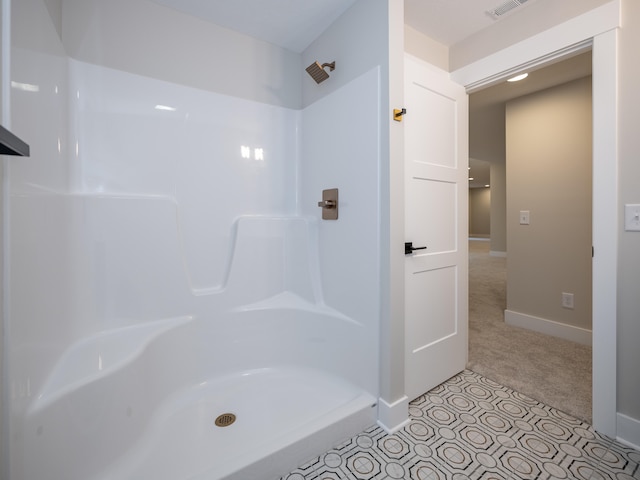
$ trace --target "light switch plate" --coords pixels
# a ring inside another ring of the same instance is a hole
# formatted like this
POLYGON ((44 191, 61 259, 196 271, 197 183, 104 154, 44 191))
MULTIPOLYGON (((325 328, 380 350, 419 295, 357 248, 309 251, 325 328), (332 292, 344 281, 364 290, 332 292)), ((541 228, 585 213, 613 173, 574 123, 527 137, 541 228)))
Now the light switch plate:
POLYGON ((529 225, 530 223, 530 211, 520 211, 520 216, 519 214, 520 222, 519 220, 520 225, 529 225))
POLYGON ((625 231, 640 231, 640 204, 625 204, 625 231))

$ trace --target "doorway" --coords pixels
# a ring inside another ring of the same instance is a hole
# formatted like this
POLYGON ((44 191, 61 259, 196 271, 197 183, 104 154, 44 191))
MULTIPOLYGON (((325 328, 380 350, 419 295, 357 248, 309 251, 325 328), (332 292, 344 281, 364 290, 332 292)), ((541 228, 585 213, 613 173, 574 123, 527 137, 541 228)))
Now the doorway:
POLYGON ((596 22, 588 24, 590 19, 579 17, 488 57, 453 72, 452 78, 466 86, 469 93, 493 84, 509 75, 535 65, 556 61, 579 50, 583 51, 591 45, 593 50, 593 179, 593 243, 595 254, 593 260, 593 403, 592 412, 594 429, 606 435, 616 437, 616 363, 617 333, 616 319, 617 255, 618 248, 616 240, 618 187, 616 182, 617 162, 616 134, 617 116, 616 108, 617 78, 617 30, 619 17, 611 18, 601 15, 596 22), (584 41, 585 30, 592 32, 592 36, 584 41))
MULTIPOLYGON (((492 231, 491 248, 478 239, 470 239, 469 367, 489 378, 542 402, 590 423, 591 417, 591 217, 591 52, 587 51, 530 72, 528 78, 516 84, 504 82, 470 95, 470 156, 491 157, 493 171, 503 170, 508 156, 507 175, 491 179, 491 185, 498 193, 491 203, 496 212, 491 224, 507 231, 492 231), (507 252, 499 238, 506 233, 509 247, 509 261, 495 257, 507 252), (575 303, 567 307, 561 303, 561 292, 569 292, 575 303), (531 221, 518 223, 519 210, 530 210, 531 221), (506 300, 507 277, 510 293, 508 306, 506 300)), ((485 233, 487 221, 481 222, 477 213, 486 209, 485 188, 475 180, 482 172, 477 162, 470 162, 470 234, 485 233)))

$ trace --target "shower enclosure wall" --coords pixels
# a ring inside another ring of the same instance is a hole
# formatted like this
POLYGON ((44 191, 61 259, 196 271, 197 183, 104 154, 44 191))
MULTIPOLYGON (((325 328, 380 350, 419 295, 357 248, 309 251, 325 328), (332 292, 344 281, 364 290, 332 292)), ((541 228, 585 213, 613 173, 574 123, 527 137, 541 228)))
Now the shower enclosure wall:
MULTIPOLYGON (((303 109, 234 96, 152 76, 110 66, 107 45, 102 58, 81 59, 85 44, 99 51, 122 33, 117 23, 104 30, 90 23, 108 10, 124 22, 161 17, 170 19, 175 36, 189 35, 195 20, 144 0, 118 2, 21 0, 12 4, 11 93, 11 128, 31 144, 32 157, 8 165, 9 304, 4 351, 7 423, 4 429, 10 480, 34 479, 219 478, 270 478, 281 474, 376 421, 379 390, 380 269, 379 258, 380 66, 370 65, 303 109), (317 204, 324 188, 340 188, 340 220, 322 222, 317 204), (237 416, 232 426, 216 427, 215 418, 228 412, 237 416), (67 22, 83 14, 87 24, 67 22)), ((237 34, 197 20, 198 27, 235 40, 237 34)), ((159 55, 150 42, 121 55, 159 55)), ((266 48, 247 36, 246 62, 252 47, 266 48)), ((311 81, 300 67, 295 82, 311 81)), ((259 78, 254 78, 256 89, 267 90, 259 78)))

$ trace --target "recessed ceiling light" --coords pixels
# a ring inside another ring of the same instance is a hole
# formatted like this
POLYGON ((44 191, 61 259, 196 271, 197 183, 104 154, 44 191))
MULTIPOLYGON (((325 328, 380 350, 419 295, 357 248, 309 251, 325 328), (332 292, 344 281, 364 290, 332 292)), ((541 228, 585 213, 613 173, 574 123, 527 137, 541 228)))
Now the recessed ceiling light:
POLYGON ((528 73, 524 73, 519 75, 518 75, 511 78, 506 81, 510 82, 516 82, 524 79, 528 77, 528 73))
POLYGON ((484 186, 488 188, 491 186, 488 184, 487 184, 484 186))
POLYGON ((469 181, 473 181, 475 179, 473 177, 469 177, 469 181))

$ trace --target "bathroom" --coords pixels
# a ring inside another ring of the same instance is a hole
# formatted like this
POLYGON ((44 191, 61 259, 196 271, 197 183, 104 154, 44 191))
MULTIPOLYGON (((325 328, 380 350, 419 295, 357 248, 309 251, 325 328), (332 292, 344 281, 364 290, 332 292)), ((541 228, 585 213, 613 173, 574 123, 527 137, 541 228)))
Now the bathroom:
POLYGON ((388 40, 403 28, 401 2, 362 0, 354 2, 300 54, 174 10, 152 0, 4 0, 3 5, 3 40, 2 123, 30 143, 31 155, 5 163, 4 184, 5 245, 10 249, 4 363, 3 439, 3 477, 17 480, 35 478, 251 478, 252 468, 278 475, 377 421, 391 429, 407 419, 402 387, 403 329, 392 322, 399 272, 390 269, 402 229, 390 229, 403 202, 390 200, 403 181, 390 166, 401 145, 401 133, 387 113, 402 102, 402 88, 390 94, 393 82, 402 82, 402 46, 388 40), (338 220, 322 220, 318 204, 326 188, 339 190, 338 220), (315 61, 336 63, 327 80, 317 85, 303 70, 315 61), (217 460, 182 439, 198 440, 213 434, 217 460), (236 425, 225 430, 214 425, 217 414, 237 414, 236 425), (234 428, 246 437, 223 437, 234 428))

